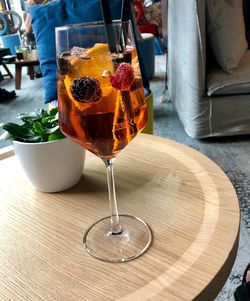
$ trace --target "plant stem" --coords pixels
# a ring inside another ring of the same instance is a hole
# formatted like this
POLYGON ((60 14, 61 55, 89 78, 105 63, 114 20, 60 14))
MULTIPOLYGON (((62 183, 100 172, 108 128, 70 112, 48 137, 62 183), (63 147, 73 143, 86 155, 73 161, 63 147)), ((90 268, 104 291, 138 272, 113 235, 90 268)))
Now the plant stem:
POLYGON ((122 229, 120 225, 118 212, 117 205, 115 188, 114 175, 113 163, 113 159, 109 159, 111 160, 104 160, 105 166, 106 164, 107 180, 108 185, 109 201, 110 211, 110 215, 111 231, 110 229, 111 234, 115 235, 120 234, 122 233, 122 229))

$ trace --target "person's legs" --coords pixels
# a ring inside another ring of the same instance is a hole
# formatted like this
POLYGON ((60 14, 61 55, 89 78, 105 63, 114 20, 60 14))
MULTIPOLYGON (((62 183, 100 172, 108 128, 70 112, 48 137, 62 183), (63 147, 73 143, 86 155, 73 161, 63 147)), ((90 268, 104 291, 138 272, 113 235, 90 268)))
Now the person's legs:
POLYGON ((249 263, 245 270, 245 272, 244 272, 242 281, 243 283, 250 282, 250 263, 249 263))
POLYGON ((246 282, 250 282, 250 268, 247 272, 246 278, 246 282))
POLYGON ((245 270, 245 271, 243 275, 242 284, 239 286, 237 288, 234 293, 234 295, 235 301, 250 301, 250 263, 249 263, 245 270))

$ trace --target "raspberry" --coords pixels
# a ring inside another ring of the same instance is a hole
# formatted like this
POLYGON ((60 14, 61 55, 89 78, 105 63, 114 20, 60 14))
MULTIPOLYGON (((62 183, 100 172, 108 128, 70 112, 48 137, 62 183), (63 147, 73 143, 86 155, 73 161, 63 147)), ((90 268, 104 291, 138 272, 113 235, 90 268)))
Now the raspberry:
POLYGON ((112 87, 116 88, 116 89, 125 91, 130 89, 130 87, 132 84, 134 80, 134 71, 132 67, 127 63, 120 63, 118 67, 115 73, 115 74, 110 75, 110 80, 112 87))
POLYGON ((74 79, 70 88, 71 90, 72 95, 76 101, 85 103, 96 102, 101 98, 102 94, 102 93, 99 81, 97 79, 90 77, 81 77, 83 78, 78 78, 74 79))

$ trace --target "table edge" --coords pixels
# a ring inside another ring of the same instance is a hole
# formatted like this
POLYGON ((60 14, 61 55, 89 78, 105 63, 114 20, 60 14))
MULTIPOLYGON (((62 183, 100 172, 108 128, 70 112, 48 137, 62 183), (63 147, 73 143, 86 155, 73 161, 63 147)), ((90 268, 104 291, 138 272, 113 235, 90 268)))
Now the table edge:
POLYGON ((11 146, 7 146, 7 147, 0 148, 0 160, 3 160, 8 158, 12 156, 14 156, 14 152, 12 144, 11 146))

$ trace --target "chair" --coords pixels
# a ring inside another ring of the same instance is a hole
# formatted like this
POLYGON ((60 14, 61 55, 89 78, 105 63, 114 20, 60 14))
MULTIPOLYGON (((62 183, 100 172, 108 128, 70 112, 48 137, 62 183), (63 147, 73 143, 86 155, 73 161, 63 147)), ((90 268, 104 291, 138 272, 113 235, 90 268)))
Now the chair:
POLYGON ((8 76, 11 78, 13 78, 13 76, 9 69, 8 68, 6 64, 3 60, 4 56, 9 55, 10 55, 10 51, 9 48, 0 48, 0 65, 1 67, 2 65, 5 70, 7 74, 2 74, 0 71, 0 78, 1 76, 3 80, 3 77, 8 76))
POLYGON ((10 34, 1 36, 2 44, 4 48, 8 48, 10 49, 10 53, 11 55, 15 55, 16 53, 15 47, 20 45, 21 43, 20 34, 18 33, 14 33, 16 34, 10 34))
MULTIPOLYGON (((250 134, 250 50, 246 50, 244 55, 238 66, 233 73, 229 74, 223 70, 219 65, 210 49, 211 43, 209 43, 207 38, 209 34, 207 26, 207 0, 191 0, 187 1, 179 0, 168 0, 168 86, 170 95, 177 113, 188 135, 195 138, 200 138, 216 136, 227 136, 245 134, 250 134), (216 87, 217 91, 213 91, 212 87, 216 87)), ((214 1, 216 5, 221 3, 230 4, 225 1, 214 1)), ((232 44, 233 49, 238 47, 237 44, 232 44)), ((242 1, 236 1, 237 5, 242 1)), ((229 35, 230 39, 234 37, 229 35)))

